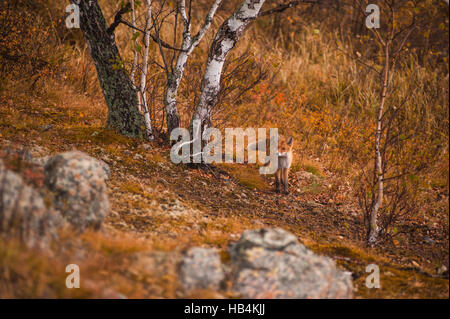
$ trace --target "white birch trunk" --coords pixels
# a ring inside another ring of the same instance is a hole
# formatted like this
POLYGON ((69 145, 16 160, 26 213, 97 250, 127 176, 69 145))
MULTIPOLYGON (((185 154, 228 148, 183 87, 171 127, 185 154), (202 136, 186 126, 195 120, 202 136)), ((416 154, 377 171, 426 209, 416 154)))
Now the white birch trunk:
POLYGON ((148 60, 150 40, 151 17, 152 13, 151 6, 151 0, 146 0, 147 4, 147 11, 145 31, 144 42, 144 47, 142 69, 140 83, 141 102, 144 113, 144 118, 146 130, 146 136, 149 140, 153 140, 153 132, 151 119, 146 96, 146 85, 148 66, 148 60))
POLYGON ((227 54, 232 50, 240 38, 248 25, 255 19, 256 19, 265 0, 245 0, 239 9, 221 25, 211 46, 203 79, 199 102, 193 116, 192 121, 199 120, 201 124, 201 132, 204 132, 206 128, 210 126, 211 118, 211 112, 216 103, 220 89, 220 83, 221 75, 227 54))
POLYGON ((379 232, 378 219, 378 212, 382 205, 384 193, 384 176, 382 159, 380 147, 381 143, 382 127, 382 120, 388 85, 389 77, 389 58, 390 60, 389 51, 389 43, 385 45, 385 64, 383 72, 382 87, 380 98, 380 103, 377 114, 377 122, 375 142, 375 163, 374 168, 377 181, 377 192, 374 204, 370 213, 369 224, 368 244, 372 246, 375 245, 378 239, 379 232))

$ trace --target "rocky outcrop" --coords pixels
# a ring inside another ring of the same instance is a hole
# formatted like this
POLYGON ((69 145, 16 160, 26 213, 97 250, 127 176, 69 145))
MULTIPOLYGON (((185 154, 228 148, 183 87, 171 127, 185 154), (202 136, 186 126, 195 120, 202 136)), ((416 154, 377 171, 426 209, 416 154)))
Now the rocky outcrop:
POLYGON ((185 290, 206 289, 211 289, 215 290, 219 289, 221 283, 225 277, 220 258, 217 250, 209 248, 194 247, 187 251, 183 257, 180 266, 180 278, 182 286, 185 290))
POLYGON ((296 236, 282 229, 276 228, 245 231, 239 240, 229 246, 229 252, 231 259, 223 265, 216 249, 195 247, 187 251, 182 258, 179 269, 179 277, 182 287, 188 291, 199 289, 219 290, 224 287, 223 282, 225 278, 231 279, 233 293, 241 297, 253 299, 258 298, 334 298, 353 298, 353 287, 351 274, 337 269, 334 261, 327 257, 317 255, 298 242, 296 236))
POLYGON ((54 203, 55 209, 59 210, 64 217, 78 230, 82 231, 89 227, 96 229, 99 228, 109 209, 109 203, 105 181, 108 177, 101 162, 79 151, 72 151, 56 155, 50 158, 45 165, 44 171, 45 175, 45 184, 51 191, 55 193, 54 203))
POLYGON ((57 237, 56 229, 64 223, 59 213, 46 206, 44 201, 40 194, 31 187, 27 185, 19 175, 7 169, 0 158, 0 236, 9 239, 16 238, 20 240, 29 247, 44 249, 48 249, 50 244, 51 239, 57 237))
POLYGON ((35 146, 28 150, 18 145, 9 145, 0 152, 0 158, 4 158, 7 163, 16 170, 25 186, 34 187, 34 193, 48 198, 48 204, 61 213, 64 218, 78 230, 82 231, 89 227, 98 229, 109 209, 109 203, 105 181, 109 179, 110 171, 108 164, 79 151, 72 151, 52 156, 44 155, 49 153, 41 147, 35 146))
POLYGON ((333 260, 329 258, 317 255, 299 243, 294 235, 281 229, 263 229, 246 231, 237 242, 231 245, 229 249, 233 266, 233 287, 235 291, 245 298, 352 298, 353 294, 352 281, 349 273, 338 270, 333 260))

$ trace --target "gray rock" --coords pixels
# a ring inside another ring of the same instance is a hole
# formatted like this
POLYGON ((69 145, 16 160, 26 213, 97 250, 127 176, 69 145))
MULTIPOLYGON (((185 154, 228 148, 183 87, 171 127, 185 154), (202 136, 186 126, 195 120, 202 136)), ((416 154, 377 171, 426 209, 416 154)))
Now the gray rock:
POLYGON ((102 160, 98 160, 104 171, 106 175, 106 180, 109 180, 111 175, 111 172, 110 167, 107 163, 102 160))
POLYGON ((43 157, 35 157, 30 160, 30 162, 36 165, 38 165, 44 167, 50 158, 50 156, 45 156, 43 157))
MULTIPOLYGON (((34 164, 37 165, 44 167, 52 156, 44 156, 42 157, 33 157, 29 162, 34 164)), ((106 175, 106 178, 104 179, 109 180, 110 178, 111 172, 110 168, 108 164, 102 160, 99 159, 97 160, 103 169, 106 175)))
POLYGON ((51 124, 47 124, 49 125, 42 125, 38 127, 40 131, 45 132, 53 128, 53 125, 51 124))
POLYGON ((152 149, 151 145, 147 144, 142 144, 141 147, 143 150, 147 151, 152 149))
POLYGON ((2 160, 0 160, 0 235, 7 239, 17 238, 30 248, 49 249, 50 240, 57 237, 57 228, 63 225, 63 221, 59 213, 46 206, 42 197, 32 188, 26 185, 19 175, 5 168, 2 160))
POLYGON ((266 228, 268 229, 253 230, 244 232, 239 241, 229 246, 229 250, 233 266, 233 289, 245 298, 352 298, 353 294, 352 280, 350 273, 338 270, 333 260, 329 258, 317 255, 299 243, 294 235, 281 229, 266 228))
POLYGON ((32 154, 25 148, 18 145, 15 145, 11 147, 6 147, 1 150, 2 156, 7 157, 14 158, 22 160, 26 162, 31 162, 33 158, 32 154))
POLYGON ((212 289, 216 290, 220 288, 220 284, 223 280, 225 276, 222 267, 220 257, 216 249, 195 247, 187 251, 187 252, 183 257, 180 266, 180 278, 182 285, 185 290, 206 289, 212 289))
POLYGON ((101 298, 104 299, 128 299, 125 295, 111 288, 106 288, 102 290, 101 294, 101 298))
POLYGON ((45 183, 48 188, 55 193, 54 205, 71 224, 81 232, 89 226, 97 230, 100 226, 109 209, 109 203, 105 181, 107 177, 104 167, 101 162, 79 151, 71 151, 51 157, 46 164, 44 169, 45 175, 45 183))
POLYGON ((35 145, 29 149, 23 146, 19 145, 15 145, 14 147, 5 147, 2 151, 5 157, 16 158, 29 163, 43 167, 46 163, 50 157, 42 155, 49 152, 41 146, 35 145))
POLYGON ((445 276, 443 277, 447 276, 448 278, 448 270, 446 266, 444 265, 442 265, 442 266, 436 269, 437 275, 440 276, 445 276))

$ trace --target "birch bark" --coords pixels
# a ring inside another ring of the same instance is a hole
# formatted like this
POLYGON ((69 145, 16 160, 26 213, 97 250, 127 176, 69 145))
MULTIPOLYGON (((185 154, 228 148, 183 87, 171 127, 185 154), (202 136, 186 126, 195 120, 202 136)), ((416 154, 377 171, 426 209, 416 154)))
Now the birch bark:
POLYGON ((140 83, 141 102, 144 113, 144 121, 146 129, 146 138, 150 140, 154 139, 153 132, 152 123, 148 106, 147 98, 146 93, 146 84, 148 68, 148 60, 150 40, 150 35, 151 21, 152 13, 151 0, 146 0, 147 4, 146 27, 145 25, 144 46, 143 59, 141 76, 140 83))
POLYGON ((384 53, 385 63, 383 72, 383 76, 381 80, 382 87, 379 105, 377 115, 377 123, 375 141, 375 165, 374 170, 376 175, 377 185, 377 192, 375 202, 370 213, 368 241, 368 244, 372 246, 375 245, 378 239, 379 232, 378 219, 378 213, 383 203, 384 189, 384 173, 381 153, 380 148, 381 142, 382 128, 383 112, 386 99, 389 77, 389 71, 390 67, 389 60, 390 59, 389 52, 389 41, 384 48, 384 53))
MULTIPOLYGON (((131 70, 130 74, 130 78, 133 86, 135 90, 140 92, 140 91, 136 85, 136 81, 135 76, 137 68, 139 62, 138 45, 138 40, 136 36, 137 31, 136 30, 136 22, 135 1, 131 0, 131 8, 132 26, 133 26, 132 33, 134 39, 135 37, 134 44, 133 61, 131 70)), ((139 111, 143 112, 141 104, 140 94, 137 94, 139 111)))
POLYGON ((201 122, 201 129, 199 133, 203 132, 210 126, 211 120, 211 112, 217 101, 220 90, 220 83, 221 75, 227 54, 232 50, 244 32, 246 28, 252 21, 256 19, 265 0, 245 0, 239 8, 221 25, 210 48, 205 71, 202 82, 201 91, 199 102, 192 118, 192 123, 197 120, 201 122))

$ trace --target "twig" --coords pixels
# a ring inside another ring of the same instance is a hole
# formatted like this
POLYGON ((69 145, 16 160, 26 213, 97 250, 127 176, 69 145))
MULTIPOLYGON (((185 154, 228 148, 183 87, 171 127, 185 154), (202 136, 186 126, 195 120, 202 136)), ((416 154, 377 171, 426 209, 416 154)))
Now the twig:
POLYGON ((315 4, 320 2, 320 0, 294 0, 284 4, 280 5, 274 8, 261 12, 258 16, 260 17, 276 13, 279 13, 284 11, 288 9, 296 6, 302 3, 310 3, 315 4))

